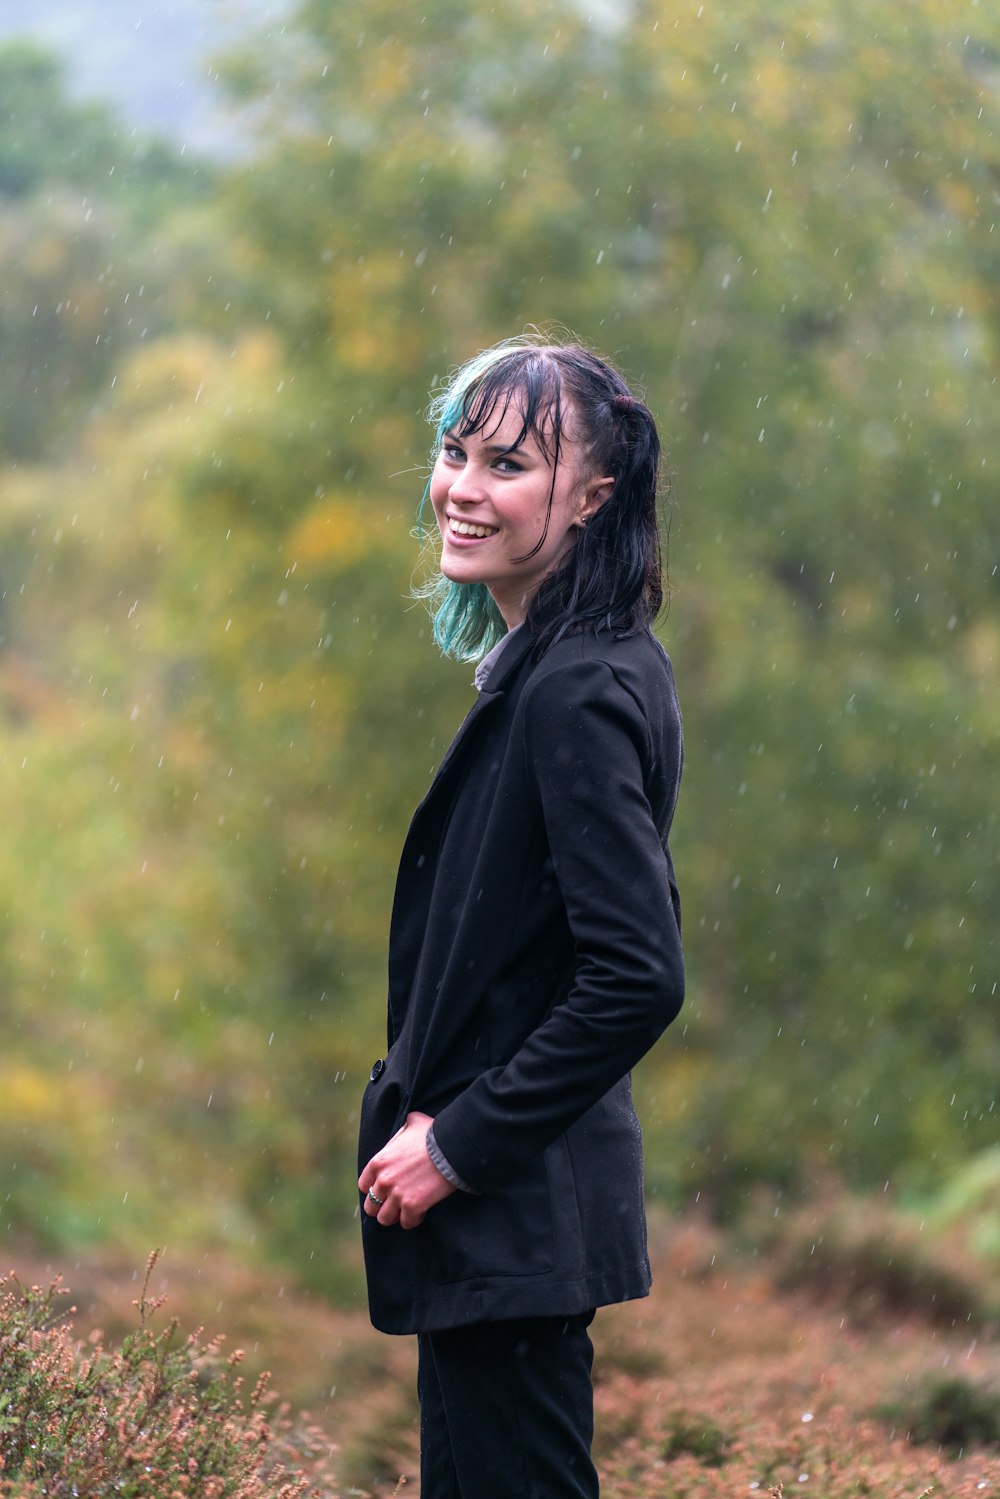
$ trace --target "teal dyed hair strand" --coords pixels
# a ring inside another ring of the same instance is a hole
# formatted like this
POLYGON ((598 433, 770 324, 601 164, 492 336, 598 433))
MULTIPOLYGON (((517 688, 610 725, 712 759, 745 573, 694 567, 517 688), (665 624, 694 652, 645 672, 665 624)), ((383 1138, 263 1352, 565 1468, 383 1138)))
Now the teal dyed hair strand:
MULTIPOLYGON (((486 586, 482 584, 460 584, 447 579, 439 571, 428 582, 413 586, 412 595, 426 604, 432 618, 434 639, 443 654, 456 660, 478 660, 506 635, 506 624, 486 586)), ((479 353, 462 366, 453 379, 432 398, 427 416, 435 428, 435 457, 445 435, 459 423, 477 386, 489 369, 516 348, 530 346, 530 340, 512 339, 479 353)), ((428 479, 417 511, 417 530, 421 540, 425 540, 424 519, 429 497, 430 483, 428 479)))

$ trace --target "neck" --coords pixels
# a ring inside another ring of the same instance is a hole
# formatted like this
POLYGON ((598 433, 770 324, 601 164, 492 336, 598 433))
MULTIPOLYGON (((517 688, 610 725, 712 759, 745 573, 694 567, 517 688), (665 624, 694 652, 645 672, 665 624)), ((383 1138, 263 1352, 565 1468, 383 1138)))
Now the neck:
POLYGON ((510 594, 490 588, 491 595, 506 625, 508 632, 524 622, 531 602, 532 595, 514 593, 510 594))

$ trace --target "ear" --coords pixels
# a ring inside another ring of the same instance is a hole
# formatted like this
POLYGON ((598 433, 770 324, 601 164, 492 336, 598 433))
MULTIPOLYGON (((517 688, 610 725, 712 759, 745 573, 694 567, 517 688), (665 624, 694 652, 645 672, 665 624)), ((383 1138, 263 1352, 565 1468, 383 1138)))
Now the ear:
POLYGON ((613 492, 615 481, 612 477, 590 479, 583 487, 580 497, 580 505, 574 524, 582 528, 608 500, 613 492))

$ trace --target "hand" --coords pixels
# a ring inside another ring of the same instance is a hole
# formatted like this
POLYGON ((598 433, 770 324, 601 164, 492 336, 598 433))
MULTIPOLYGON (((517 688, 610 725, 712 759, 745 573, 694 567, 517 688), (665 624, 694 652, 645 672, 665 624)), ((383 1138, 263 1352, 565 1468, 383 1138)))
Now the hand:
POLYGON ((359 1191, 364 1194, 363 1210, 367 1216, 376 1218, 381 1226, 400 1225, 404 1230, 417 1227, 431 1208, 456 1190, 437 1169, 427 1152, 426 1137, 434 1118, 414 1111, 408 1115, 404 1124, 379 1152, 366 1165, 358 1181, 359 1191), (382 1201, 380 1205, 367 1196, 370 1187, 382 1201))

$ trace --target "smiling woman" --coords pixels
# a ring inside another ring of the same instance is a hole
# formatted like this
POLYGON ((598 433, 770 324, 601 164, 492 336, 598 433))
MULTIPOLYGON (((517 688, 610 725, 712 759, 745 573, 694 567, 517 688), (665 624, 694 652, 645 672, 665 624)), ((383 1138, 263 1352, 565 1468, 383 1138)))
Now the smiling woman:
POLYGON ((443 541, 440 569, 452 582, 485 584, 509 629, 521 623, 541 580, 561 562, 576 542, 575 534, 600 507, 614 486, 611 477, 587 477, 579 444, 564 437, 561 461, 556 461, 539 438, 526 426, 518 410, 507 403, 501 412, 493 411, 481 429, 467 431, 463 438, 446 432, 430 483, 430 495, 443 541))
POLYGON ((440 574, 428 591, 438 643, 451 655, 477 659, 479 696, 413 819, 401 858, 390 931, 388 1053, 374 1064, 363 1102, 358 1164, 371 1319, 383 1332, 418 1333, 422 1499, 581 1499, 596 1496, 589 1327, 597 1307, 648 1292, 640 1130, 631 1101, 629 1071, 675 1016, 684 997, 678 898, 668 846, 681 769, 680 719, 669 660, 649 627, 662 599, 656 506, 659 443, 652 417, 608 363, 581 347, 513 341, 466 364, 434 406, 438 444, 428 492, 441 536, 440 574))
MULTIPOLYGON (((646 406, 633 398, 620 374, 604 361, 580 346, 547 345, 512 339, 471 359, 431 404, 431 417, 437 428, 436 462, 424 499, 431 498, 442 534, 454 526, 441 524, 442 507, 434 500, 435 484, 450 447, 465 453, 472 438, 496 449, 496 469, 512 472, 531 458, 543 460, 548 477, 548 493, 538 535, 530 539, 518 565, 527 566, 547 540, 559 485, 581 501, 576 515, 563 516, 562 549, 549 559, 550 568, 524 575, 519 602, 531 603, 543 648, 560 635, 602 623, 627 631, 656 617, 662 598, 657 492, 660 445, 654 421, 646 406), (578 489, 593 484, 592 504, 578 489), (548 626, 541 625, 542 612, 550 615, 548 626)), ((508 623, 486 580, 452 577, 444 556, 437 576, 417 593, 431 604, 436 640, 446 655, 475 660, 507 634, 508 623)), ((453 506, 458 521, 478 515, 473 506, 453 506)))

